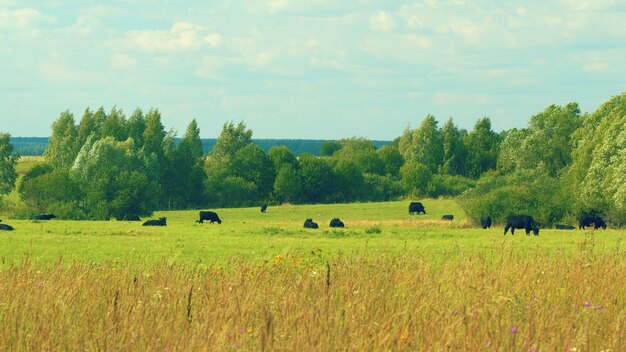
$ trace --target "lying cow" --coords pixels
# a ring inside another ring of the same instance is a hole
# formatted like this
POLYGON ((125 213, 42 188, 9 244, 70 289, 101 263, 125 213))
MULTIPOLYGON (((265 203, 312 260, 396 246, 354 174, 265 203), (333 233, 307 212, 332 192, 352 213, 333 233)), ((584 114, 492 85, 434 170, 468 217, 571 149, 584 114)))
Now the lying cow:
POLYGON ((605 230, 607 226, 603 219, 598 216, 583 215, 579 220, 579 229, 583 229, 584 230, 586 226, 591 226, 589 225, 594 224, 594 229, 597 229, 601 227, 605 230))
POLYGON ((564 230, 574 230, 575 228, 575 226, 569 225, 559 224, 555 224, 555 228, 557 229, 564 230))
POLYGON ((310 219, 306 219, 304 223, 304 228, 318 229, 319 227, 317 223, 313 222, 313 220, 309 218, 310 219))
POLYGON ((480 223, 481 223, 481 227, 484 229, 490 228, 492 225, 492 220, 490 216, 481 216, 480 223))
POLYGON ((441 219, 444 220, 452 221, 454 217, 452 216, 454 215, 443 215, 441 219))
POLYGON ((0 230, 5 231, 11 231, 15 229, 11 226, 7 224, 0 224, 0 230))
POLYGON ((342 228, 344 227, 344 223, 338 218, 333 218, 330 222, 329 226, 332 227, 338 227, 342 228))
POLYGON ((212 211, 200 211, 199 214, 199 220, 195 221, 198 223, 202 223, 201 224, 205 221, 209 221, 212 225, 215 221, 219 224, 223 223, 222 222, 217 213, 216 213, 212 211))
POLYGON ((525 229, 526 235, 530 235, 529 234, 532 229, 534 235, 539 235, 539 229, 537 225, 531 216, 527 215, 511 215, 507 218, 506 227, 505 225, 504 236, 507 232, 511 228, 511 234, 514 235, 514 231, 516 228, 521 229, 525 229))
POLYGON ((267 209, 267 204, 262 204, 260 208, 260 211, 263 213, 265 213, 267 209))
POLYGON ((38 220, 50 220, 57 217, 53 214, 40 214, 42 215, 38 215, 33 219, 38 220))
POLYGON ((162 217, 157 220, 153 220, 155 219, 145 221, 142 226, 166 226, 166 217, 162 217))
POLYGON ((425 209, 422 203, 420 202, 411 202, 409 205, 409 214, 415 213, 419 214, 420 213, 426 214, 425 209))

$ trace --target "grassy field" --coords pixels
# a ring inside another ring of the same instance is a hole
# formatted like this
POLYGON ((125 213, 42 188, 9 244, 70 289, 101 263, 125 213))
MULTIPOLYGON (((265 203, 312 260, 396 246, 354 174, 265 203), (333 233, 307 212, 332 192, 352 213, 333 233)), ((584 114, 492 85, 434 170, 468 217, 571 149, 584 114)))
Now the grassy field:
POLYGON ((523 231, 504 237, 502 225, 485 231, 468 222, 454 200, 425 200, 427 215, 409 216, 406 202, 290 206, 270 206, 265 215, 257 208, 217 209, 223 224, 196 224, 197 210, 155 213, 154 217, 167 216, 168 227, 143 227, 137 222, 34 221, 3 219, 17 230, 0 234, 0 350, 400 350, 621 351, 626 344, 626 252, 621 244, 626 236, 625 230, 575 231, 541 230, 540 236, 526 236, 523 231), (335 216, 346 222, 346 229, 329 229, 328 222, 335 216), (319 230, 302 229, 302 222, 309 217, 321 225, 319 230), (453 222, 438 220, 444 214, 455 214, 453 222))

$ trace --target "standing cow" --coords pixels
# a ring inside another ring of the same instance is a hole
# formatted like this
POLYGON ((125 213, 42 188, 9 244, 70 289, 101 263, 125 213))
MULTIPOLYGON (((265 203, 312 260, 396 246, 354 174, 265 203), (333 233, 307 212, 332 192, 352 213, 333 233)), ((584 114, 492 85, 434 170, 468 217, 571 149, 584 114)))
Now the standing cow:
POLYGON ((421 202, 411 202, 409 205, 409 214, 415 213, 419 214, 420 212, 424 214, 426 214, 425 208, 421 202))
POLYGON ((202 224, 205 220, 210 222, 212 224, 216 221, 219 225, 222 222, 217 213, 210 211, 200 211, 199 214, 199 220, 195 221, 202 224))
POLYGON ((521 229, 525 229, 526 235, 530 235, 529 234, 532 229, 534 235, 539 235, 539 229, 536 223, 532 217, 528 215, 510 215, 507 220, 505 228, 504 233, 505 236, 510 227, 512 235, 514 235, 514 231, 516 228, 521 229))
POLYGON ((263 213, 265 213, 267 209, 267 203, 266 205, 265 203, 261 205, 260 210, 263 213))
POLYGON ((605 230, 607 226, 606 224, 601 217, 598 216, 584 215, 579 219, 579 229, 583 229, 584 230, 586 226, 591 226, 589 225, 594 224, 594 229, 597 229, 601 227, 605 230))
POLYGON ((480 223, 481 223, 481 227, 484 229, 490 228, 492 225, 492 220, 490 216, 481 216, 480 223))

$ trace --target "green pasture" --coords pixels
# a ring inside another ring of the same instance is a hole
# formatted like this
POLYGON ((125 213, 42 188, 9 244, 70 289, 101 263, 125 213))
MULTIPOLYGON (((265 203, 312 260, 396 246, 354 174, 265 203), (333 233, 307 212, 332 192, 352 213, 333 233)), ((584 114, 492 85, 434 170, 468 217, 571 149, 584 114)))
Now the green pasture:
POLYGON ((488 230, 481 229, 467 220, 453 199, 423 200, 428 215, 408 215, 408 201, 325 205, 292 205, 270 206, 264 215, 257 207, 247 208, 214 209, 223 220, 222 224, 197 224, 198 211, 157 212, 152 218, 166 216, 168 226, 164 227, 143 227, 140 222, 110 221, 71 221, 59 220, 43 221, 4 219, 4 223, 12 225, 16 231, 0 233, 0 266, 4 269, 29 263, 40 265, 81 262, 148 267, 163 262, 203 266, 239 260, 255 263, 273 260, 278 256, 295 258, 299 261, 323 263, 331 256, 410 255, 432 259, 436 261, 476 254, 499 255, 507 251, 543 251, 549 255, 566 254, 585 246, 596 251, 622 251, 621 244, 626 234, 623 229, 611 229, 594 231, 541 229, 540 236, 527 236, 519 229, 515 236, 503 236, 503 227, 499 224, 488 230), (343 229, 329 229, 328 222, 334 217, 340 217, 347 227, 343 229), (320 225, 320 229, 305 229, 301 226, 306 218, 312 218, 320 225), (443 214, 453 214, 456 219, 451 222, 439 220, 443 214))

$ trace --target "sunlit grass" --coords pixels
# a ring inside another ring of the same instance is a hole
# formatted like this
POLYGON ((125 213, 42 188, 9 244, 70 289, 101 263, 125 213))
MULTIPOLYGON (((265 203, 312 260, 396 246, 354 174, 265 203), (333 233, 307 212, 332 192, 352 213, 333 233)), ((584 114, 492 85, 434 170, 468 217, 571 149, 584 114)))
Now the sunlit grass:
POLYGON ((264 215, 257 208, 217 209, 223 224, 196 224, 198 211, 158 212, 154 217, 167 216, 167 227, 142 227, 140 222, 96 221, 39 221, 3 219, 17 230, 0 234, 0 350, 313 350, 526 351, 539 350, 618 351, 626 345, 623 328, 626 322, 626 253, 622 245, 626 233, 619 229, 592 231, 562 231, 542 229, 540 236, 504 235, 502 225, 485 231, 470 224, 453 200, 424 200, 428 215, 408 215, 408 201, 328 205, 270 206, 264 215), (347 224, 345 229, 330 229, 327 223, 336 216, 347 224), (302 229, 305 218, 312 218, 321 225, 319 230, 302 229), (439 220, 442 214, 455 214, 452 222, 439 220))

